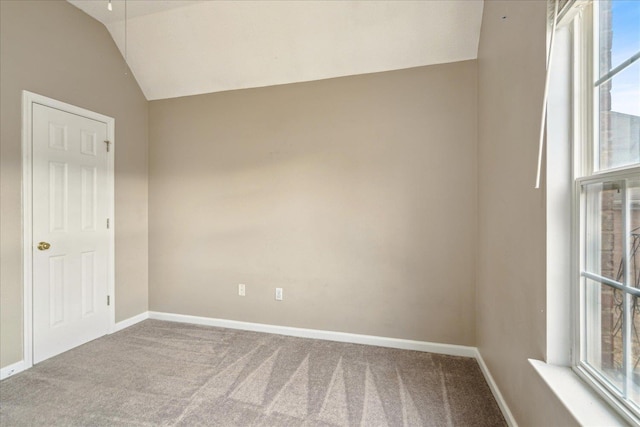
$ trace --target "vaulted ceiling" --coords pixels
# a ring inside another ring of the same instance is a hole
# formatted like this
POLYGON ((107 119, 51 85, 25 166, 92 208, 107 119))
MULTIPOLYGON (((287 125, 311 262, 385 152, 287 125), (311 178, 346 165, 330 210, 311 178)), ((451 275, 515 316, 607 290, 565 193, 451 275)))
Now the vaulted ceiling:
POLYGON ((473 59, 477 54, 483 6, 483 0, 371 1, 263 1, 112 0, 112 12, 107 9, 108 0, 67 0, 105 25, 123 54, 147 98, 151 100, 238 89, 307 81, 473 59))

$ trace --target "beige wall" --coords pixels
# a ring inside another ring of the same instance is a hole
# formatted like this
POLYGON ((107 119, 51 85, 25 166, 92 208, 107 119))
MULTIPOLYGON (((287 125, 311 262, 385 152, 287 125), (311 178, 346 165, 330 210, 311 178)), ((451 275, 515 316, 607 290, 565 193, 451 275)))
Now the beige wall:
POLYGON ((221 93, 147 103, 104 27, 64 1, 0 1, 1 182, 0 367, 22 358, 22 309, 20 215, 20 90, 26 89, 111 116, 116 118, 116 246, 117 321, 151 310, 466 345, 477 345, 520 425, 571 425, 575 422, 527 364, 527 359, 545 357, 545 193, 532 190, 545 59, 545 1, 485 2, 479 60, 308 83, 221 93), (147 255, 147 130, 152 144, 149 157, 150 259, 147 255), (284 287, 284 302, 273 301, 274 287, 284 287), (237 297, 237 283, 247 284, 247 297, 237 297))
POLYGON ((546 230, 545 191, 533 189, 536 167, 540 113, 545 75, 546 1, 485 1, 478 61, 479 90, 478 205, 477 336, 478 347, 518 423, 523 426, 568 426, 577 424, 528 364, 527 358, 544 359, 546 350, 546 230))
POLYGON ((147 165, 148 161, 147 126, 148 104, 131 74, 125 75, 126 65, 105 27, 65 1, 0 1, 0 142, 1 165, 0 268, 0 366, 6 366, 22 359, 22 298, 21 187, 21 90, 27 90, 101 113, 115 118, 117 147, 115 161, 116 203, 116 321, 147 311, 148 295, 147 242, 147 165))
POLYGON ((474 291, 476 215, 476 61, 471 61, 391 72, 150 102, 150 310, 464 345, 474 345, 474 291), (274 302, 274 287, 284 287, 284 302, 274 302), (247 297, 237 296, 239 282, 247 285, 247 297))

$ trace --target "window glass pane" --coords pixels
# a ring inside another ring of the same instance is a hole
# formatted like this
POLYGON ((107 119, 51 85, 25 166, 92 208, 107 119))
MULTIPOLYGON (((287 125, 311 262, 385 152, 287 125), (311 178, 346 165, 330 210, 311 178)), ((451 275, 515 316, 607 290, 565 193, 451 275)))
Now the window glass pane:
MULTIPOLYGON (((624 166, 640 162, 640 61, 636 61, 596 88, 597 114, 599 128, 596 169, 602 170, 624 166)), ((598 72, 595 80, 599 79, 640 51, 640 0, 603 0, 597 2, 598 32, 596 39, 598 43, 598 72)))
POLYGON ((615 288, 587 279, 586 296, 587 332, 586 336, 587 352, 587 362, 596 369, 615 387, 622 392, 624 383, 622 332, 622 313, 623 293, 615 288))
POLYGON ((623 233, 624 225, 622 219, 622 195, 621 190, 622 186, 620 182, 590 184, 586 188, 585 223, 586 227, 585 244, 585 268, 587 272, 593 273, 619 282, 623 282, 623 233))
POLYGON ((610 80, 599 86, 599 121, 600 125, 599 146, 599 161, 600 169, 606 169, 624 166, 640 162, 640 60, 636 62, 617 74, 610 80))
POLYGON ((640 115, 640 61, 637 61, 632 64, 616 75, 610 80, 611 86, 610 94, 611 98, 611 111, 621 115, 632 116, 628 119, 630 124, 635 124, 635 140, 637 144, 638 132, 638 122, 640 115))
POLYGON ((598 78, 602 76, 619 65, 640 50, 640 2, 636 0, 614 0, 610 1, 598 1, 599 35, 599 52, 600 60, 599 67, 600 73, 598 78))
POLYGON ((629 250, 629 285, 636 288, 640 288, 640 178, 627 181, 630 212, 629 250))
MULTIPOLYGON (((640 179, 628 180, 628 193, 630 213, 629 252, 629 284, 633 287, 640 288, 640 179)), ((629 397, 636 405, 640 405, 640 300, 636 297, 632 297, 630 306, 632 318, 631 325, 631 371, 632 375, 630 383, 629 397)))
POLYGON ((632 345, 631 366, 632 377, 630 382, 631 386, 628 398, 633 401, 636 405, 640 405, 640 300, 636 297, 631 298, 632 323, 631 334, 632 345))

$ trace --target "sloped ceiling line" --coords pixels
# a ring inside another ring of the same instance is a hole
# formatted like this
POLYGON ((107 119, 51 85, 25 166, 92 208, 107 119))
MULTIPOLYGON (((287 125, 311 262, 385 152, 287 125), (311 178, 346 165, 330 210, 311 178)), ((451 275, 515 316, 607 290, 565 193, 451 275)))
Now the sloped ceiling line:
MULTIPOLYGON (((147 99, 152 100, 238 89, 308 81, 474 59, 477 55, 483 4, 482 0, 373 1, 189 1, 140 0, 127 2, 127 60, 147 99)), ((106 26, 120 50, 124 53, 124 0, 113 0, 113 12, 107 10, 108 0, 67 0, 106 26)))

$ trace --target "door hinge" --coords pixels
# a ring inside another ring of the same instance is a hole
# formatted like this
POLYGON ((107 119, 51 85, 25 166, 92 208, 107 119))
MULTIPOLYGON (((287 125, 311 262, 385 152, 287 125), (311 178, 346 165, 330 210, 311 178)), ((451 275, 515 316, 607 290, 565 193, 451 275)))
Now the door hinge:
POLYGON ((111 228, 110 227, 110 219, 108 218, 107 217, 106 224, 107 229, 111 228))
POLYGON ((107 306, 110 306, 110 297, 111 296, 107 295, 107 306))
POLYGON ((109 140, 105 140, 104 142, 106 145, 106 151, 109 152, 110 150, 110 146, 111 142, 109 140))

